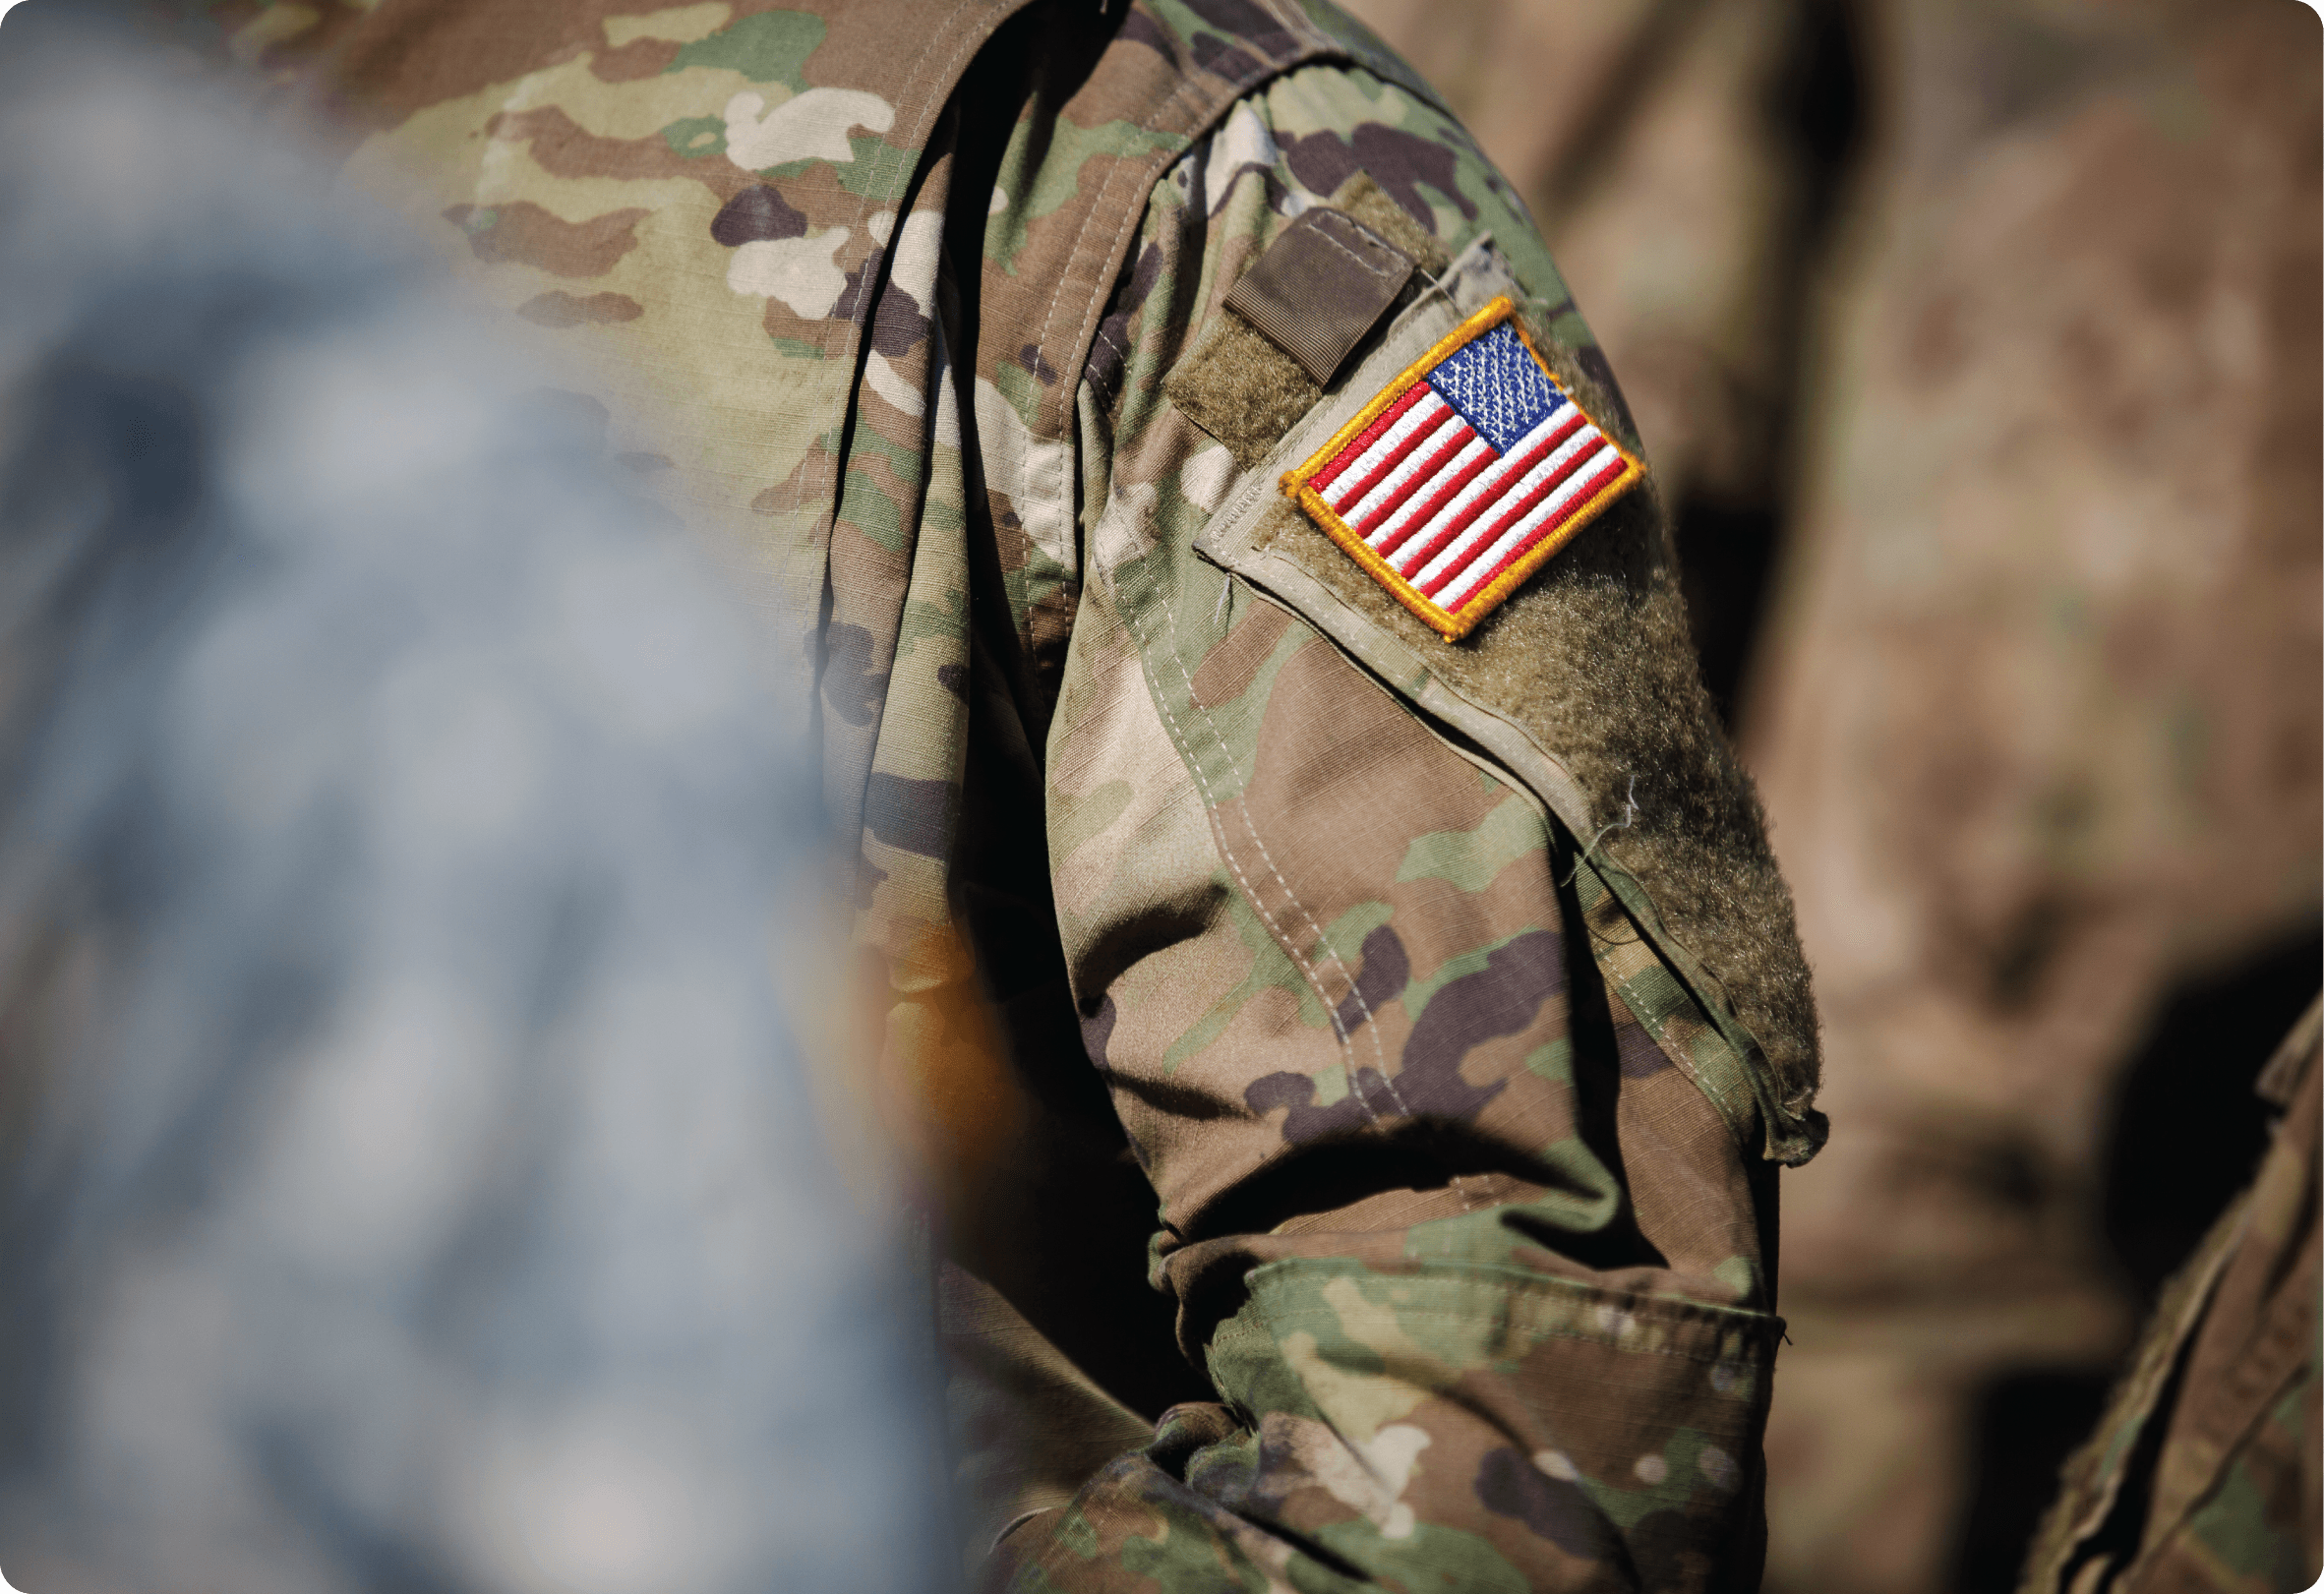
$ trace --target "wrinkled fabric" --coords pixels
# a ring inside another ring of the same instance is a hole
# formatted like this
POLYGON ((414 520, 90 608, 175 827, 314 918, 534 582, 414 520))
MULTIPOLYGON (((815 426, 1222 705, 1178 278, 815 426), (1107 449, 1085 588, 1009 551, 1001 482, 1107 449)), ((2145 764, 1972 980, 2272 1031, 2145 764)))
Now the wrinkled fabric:
POLYGON ((2195 1590, 2234 1594, 2289 1594, 2313 1587, 2324 1566, 2324 1388, 2318 1375, 2319 1227, 2318 1119, 2324 1112, 2324 1071, 2318 1068, 2324 1007, 2311 1006, 2261 1077, 2260 1092, 2284 1115, 2250 1187, 2232 1204, 2169 1288, 2099 1428, 2071 1461, 2021 1580, 2021 1594, 2195 1590))
MULTIPOLYGON (((1751 1587, 1759 1559, 1759 1443, 1775 1351, 1773 1110, 1808 1112, 1814 1033, 1755 1036, 1627 866, 1624 848, 1708 791, 1756 841, 1758 822, 1685 656, 1666 534, 1649 497, 1561 575, 1646 663, 1617 730, 1655 813, 1640 825, 1611 762, 1586 765, 1610 792, 1506 768, 1302 610, 1197 553, 1213 515, 1283 467, 1237 460, 1175 411, 1162 385, 1241 272, 1296 215, 1369 185, 1440 260, 1490 257, 1526 299, 1532 329, 1636 443, 1603 359, 1510 189, 1408 71, 1342 18, 1244 0, 778 12, 713 5, 634 15, 484 5, 451 22, 389 0, 296 38, 244 36, 266 72, 352 109, 350 178, 410 191, 414 222, 471 259, 480 286, 665 404, 667 459, 707 512, 732 510, 812 618, 827 793, 884 1035, 882 1070, 918 1095, 947 1240, 939 1299, 954 1361, 966 1557, 988 1584, 1035 1588, 1359 1587, 1453 1579, 1483 1588, 1751 1587), (1771 1092, 1764 1042, 1784 1042, 1789 1093, 1771 1092), (524 243, 602 237, 594 256, 524 243), (915 62, 956 62, 941 89, 915 62)), ((1373 374, 1360 343, 1323 403, 1373 374)), ((1797 960, 1785 904, 1767 958, 1797 960)))

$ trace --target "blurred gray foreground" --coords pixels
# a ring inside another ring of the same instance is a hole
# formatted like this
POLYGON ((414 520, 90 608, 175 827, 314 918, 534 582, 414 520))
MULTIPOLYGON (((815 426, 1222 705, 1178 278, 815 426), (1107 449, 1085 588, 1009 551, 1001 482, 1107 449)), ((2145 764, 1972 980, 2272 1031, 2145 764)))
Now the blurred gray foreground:
POLYGON ((600 446, 587 402, 563 402, 332 201, 296 151, 200 97, 194 74, 27 8, 0 36, 0 1570, 27 1591, 914 1591, 934 1582, 933 1463, 905 1274, 844 1194, 769 985, 773 919, 809 916, 811 816, 751 621, 600 446))

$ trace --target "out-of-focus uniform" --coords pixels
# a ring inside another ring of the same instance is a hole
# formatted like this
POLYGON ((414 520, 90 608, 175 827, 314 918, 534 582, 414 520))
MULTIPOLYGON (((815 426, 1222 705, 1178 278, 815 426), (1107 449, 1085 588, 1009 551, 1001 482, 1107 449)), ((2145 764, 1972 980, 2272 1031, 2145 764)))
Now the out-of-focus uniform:
POLYGON ((2252 1185, 2223 1213, 2199 1250, 2173 1281, 2103 1422, 2072 1462, 2027 1568, 2020 1594, 2162 1594, 2168 1591, 2266 1594, 2313 1587, 2324 1563, 2318 1378, 2320 1069, 2324 1008, 2313 1005, 2259 1077, 2258 1092, 2284 1114, 2252 1185))
POLYGON ((742 523, 783 594, 812 615, 828 809, 860 853, 848 888, 882 980, 886 1054, 931 1105, 948 1239, 941 1292, 971 1558, 1020 1588, 1750 1588, 1761 1558, 1759 1446, 1774 1355, 1775 1168, 1817 1148, 1815 1021, 1786 893, 1696 673, 1658 502, 1613 379, 1513 193, 1407 68, 1330 9, 1245 1, 666 8, 385 2, 374 7, 268 8, 239 26, 237 48, 353 119, 350 180, 396 191, 518 316, 563 329, 660 429, 633 452, 711 521, 742 523))

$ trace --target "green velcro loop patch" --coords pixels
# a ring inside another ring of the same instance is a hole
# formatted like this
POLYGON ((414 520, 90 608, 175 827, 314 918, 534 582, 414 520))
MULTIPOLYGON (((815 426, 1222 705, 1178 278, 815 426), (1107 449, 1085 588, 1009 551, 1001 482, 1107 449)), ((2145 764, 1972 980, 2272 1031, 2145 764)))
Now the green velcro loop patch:
POLYGON ((1164 382, 1165 394, 1188 420, 1227 447, 1239 466, 1249 468, 1266 458, 1285 432, 1320 401, 1323 390, 1299 363, 1232 309, 1222 308, 1164 382))

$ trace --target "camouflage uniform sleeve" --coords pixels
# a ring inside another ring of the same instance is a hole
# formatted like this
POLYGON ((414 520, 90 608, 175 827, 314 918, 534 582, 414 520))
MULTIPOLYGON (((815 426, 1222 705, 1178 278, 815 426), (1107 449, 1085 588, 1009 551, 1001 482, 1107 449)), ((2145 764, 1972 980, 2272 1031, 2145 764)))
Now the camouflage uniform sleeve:
POLYGON ((2252 1182, 2218 1217, 2207 1237, 2170 1283, 2098 1426, 2067 1466, 2019 1582, 2019 1594, 2104 1588, 2138 1594, 2164 1589, 2238 1594, 2313 1588, 2324 1562, 2324 1523, 2318 1518, 2324 1405, 2319 1393, 2319 1113, 2324 1106, 2323 1005, 2312 1002, 2260 1076, 2258 1092, 2284 1114, 2252 1182))
POLYGON ((1597 353, 1518 203, 1460 131, 1408 91, 1355 67, 1294 71, 1243 101, 1160 183, 1087 370, 1081 407, 1086 574, 1048 744, 1046 804, 1058 917, 1087 1043, 1160 1201, 1151 1281, 1175 1302, 1181 1349, 1210 1375, 1218 1399, 1172 1409, 1147 1447, 1111 1461, 1065 1506, 1024 1521, 1000 1545, 989 1577, 1019 1590, 1756 1587, 1760 1554, 1760 1440, 1780 1321, 1772 1316, 1773 1163, 1762 1158, 1743 1062, 1609 887, 1607 872, 1521 783, 1431 721, 1400 683, 1362 667, 1305 616, 1206 561, 1192 545, 1222 503, 1277 459, 1245 467, 1171 405, 1162 384, 1241 270, 1292 216, 1363 172, 1452 255, 1490 231, 1528 297, 1534 331, 1590 370, 1597 353))

